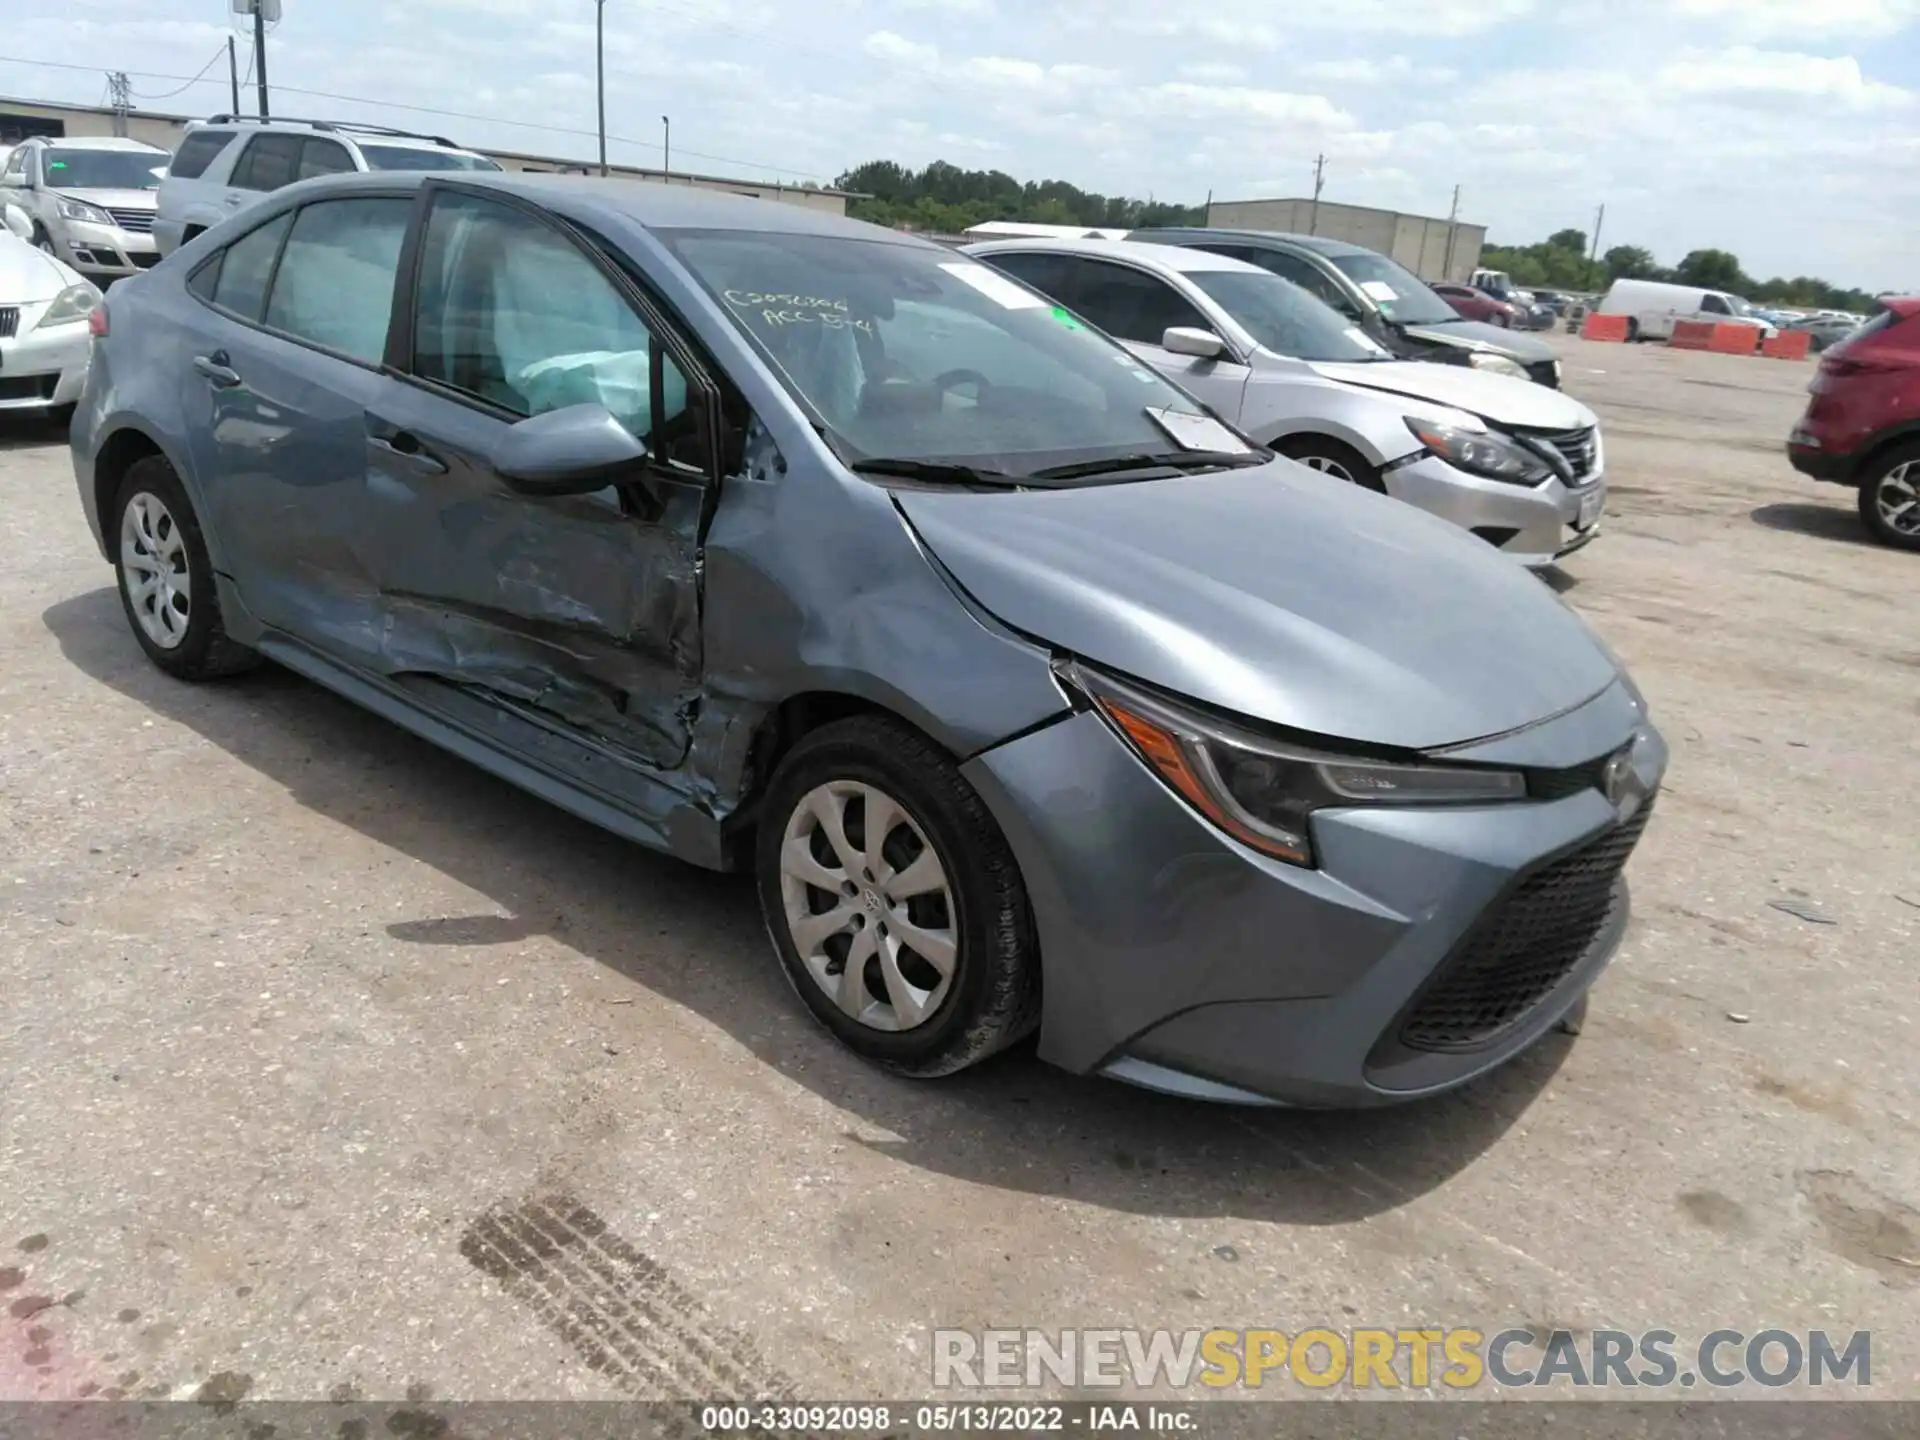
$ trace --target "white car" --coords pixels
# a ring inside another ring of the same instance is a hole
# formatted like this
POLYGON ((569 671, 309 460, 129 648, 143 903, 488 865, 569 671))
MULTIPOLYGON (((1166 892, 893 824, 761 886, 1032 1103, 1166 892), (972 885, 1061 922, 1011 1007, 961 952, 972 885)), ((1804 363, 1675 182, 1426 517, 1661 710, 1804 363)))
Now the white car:
MULTIPOLYGON (((963 250, 1061 303, 1063 323, 1091 322, 1253 439, 1328 475, 1395 497, 1449 520, 1533 569, 1549 564, 1596 539, 1606 496, 1602 442, 1595 413, 1563 393, 1528 381, 1456 365, 1401 361, 1314 295, 1262 267, 1204 250, 1129 242, 1035 239, 973 245, 963 250)), ((965 374, 965 335, 954 335, 948 361, 955 374, 965 374)))
POLYGON ((202 232, 247 209, 288 184, 322 175, 360 171, 498 171, 497 162, 445 139, 375 126, 336 122, 218 115, 189 129, 174 152, 166 178, 160 186, 154 234, 161 256, 167 255, 202 232))
POLYGON ((166 150, 124 137, 31 138, 16 146, 0 164, 0 204, 25 213, 33 242, 99 284, 127 278, 158 262, 152 235, 156 192, 169 157, 166 150))
POLYGON ((90 341, 88 317, 101 299, 100 291, 68 265, 7 230, 0 230, 0 413, 57 411, 78 401, 87 372, 90 341))

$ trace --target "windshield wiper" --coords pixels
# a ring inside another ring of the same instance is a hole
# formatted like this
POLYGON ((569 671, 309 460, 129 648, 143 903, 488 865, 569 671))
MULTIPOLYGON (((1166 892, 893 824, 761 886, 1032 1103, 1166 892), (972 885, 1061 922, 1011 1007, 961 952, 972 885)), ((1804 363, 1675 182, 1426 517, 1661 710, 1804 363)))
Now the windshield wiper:
POLYGON ((850 462, 848 468, 857 474, 890 476, 941 483, 970 484, 995 488, 1019 488, 1024 478, 1002 471, 953 463, 928 461, 902 457, 873 457, 850 462))
POLYGON ((1067 480, 1111 473, 1150 469, 1171 469, 1183 471, 1216 468, 1230 468, 1265 463, 1265 457, 1258 451, 1234 452, 1182 450, 1166 452, 1132 454, 1111 459, 1087 461, 1041 469, 1033 472, 1033 478, 1040 480, 1067 480))

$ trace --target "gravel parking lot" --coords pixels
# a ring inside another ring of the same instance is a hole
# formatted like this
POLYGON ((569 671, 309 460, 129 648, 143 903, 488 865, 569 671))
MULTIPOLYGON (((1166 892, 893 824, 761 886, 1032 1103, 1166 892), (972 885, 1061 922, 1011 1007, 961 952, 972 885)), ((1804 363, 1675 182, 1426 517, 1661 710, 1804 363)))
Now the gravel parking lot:
POLYGON ((115 1394, 466 1399, 792 1393, 817 1399, 925 1395, 932 1327, 1412 1325, 1875 1330, 1875 1393, 1920 1397, 1911 1344, 1920 1301, 1920 987, 1920 745, 1920 559, 1870 545, 1844 491, 1797 478, 1782 455, 1809 365, 1561 340, 1569 389, 1602 411, 1613 491, 1606 536, 1550 578, 1630 663, 1675 751, 1670 785, 1631 870, 1638 917, 1578 1040, 1557 1036, 1488 1081, 1444 1101, 1356 1116, 1209 1109, 1051 1072, 1021 1053, 941 1085, 902 1083, 869 1070, 812 1027, 767 951, 748 880, 708 875, 614 841, 281 671, 192 689, 143 660, 83 524, 60 434, 0 425, 6 561, 0 572, 0 1304, 0 1399, 115 1394), (538 1231, 566 1243, 523 1250, 509 1240, 538 1231))

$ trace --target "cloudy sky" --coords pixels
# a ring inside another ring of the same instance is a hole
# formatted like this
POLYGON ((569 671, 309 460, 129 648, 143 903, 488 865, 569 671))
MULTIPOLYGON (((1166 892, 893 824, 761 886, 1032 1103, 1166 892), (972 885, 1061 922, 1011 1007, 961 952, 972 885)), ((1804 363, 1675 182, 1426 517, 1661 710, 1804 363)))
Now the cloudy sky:
MULTIPOLYGON (((1529 242, 1563 226, 1590 229, 1597 205, 1608 206, 1602 244, 1640 243, 1669 264, 1695 246, 1732 249, 1755 275, 1812 273, 1870 289, 1920 289, 1920 89, 1919 0, 1068 0, 606 0, 611 156, 658 164, 663 114, 671 114, 675 165, 711 172, 823 181, 869 157, 1001 168, 1023 179, 1063 178, 1089 190, 1187 200, 1307 194, 1314 155, 1327 155, 1327 199, 1443 214, 1459 182, 1463 217, 1488 224, 1496 242, 1529 242)), ((494 146, 585 158, 593 153, 593 0, 290 0, 268 47, 272 81, 370 102, 284 93, 276 109, 417 126, 494 146), (398 102, 490 118, 457 119, 394 108, 398 102)), ((143 107, 204 113, 227 103, 224 56, 205 82, 160 99, 220 51, 230 18, 225 0, 3 0, 9 19, 0 29, 0 95, 98 101, 106 68, 128 69, 143 107)))

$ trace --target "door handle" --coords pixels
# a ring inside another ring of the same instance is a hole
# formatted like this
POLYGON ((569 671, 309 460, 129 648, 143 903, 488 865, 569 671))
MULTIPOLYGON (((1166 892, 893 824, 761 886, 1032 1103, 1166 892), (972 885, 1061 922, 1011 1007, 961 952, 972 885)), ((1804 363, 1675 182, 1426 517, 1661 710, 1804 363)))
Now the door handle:
POLYGON ((391 437, 368 436, 368 446, 383 457, 397 461, 404 467, 422 474, 446 474, 448 467, 444 462, 420 445, 417 439, 402 430, 391 437))
POLYGON ((192 362, 194 370, 207 379, 213 387, 222 389, 236 387, 242 382, 239 374, 230 367, 228 354, 222 350, 209 355, 194 357, 192 362))
POLYGON ((243 202, 245 197, 235 194, 230 194, 224 197, 224 203, 229 207, 239 207, 243 202))

